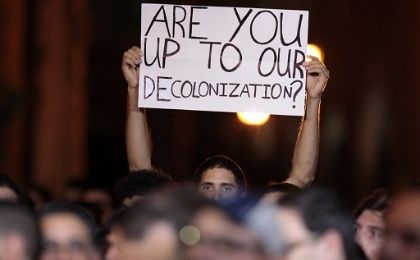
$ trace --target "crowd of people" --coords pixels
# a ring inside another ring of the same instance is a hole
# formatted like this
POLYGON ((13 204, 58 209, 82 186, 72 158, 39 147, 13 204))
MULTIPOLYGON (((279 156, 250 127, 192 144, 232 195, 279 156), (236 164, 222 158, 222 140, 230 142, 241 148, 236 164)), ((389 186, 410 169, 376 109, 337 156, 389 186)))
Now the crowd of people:
POLYGON ((388 260, 401 259, 408 260, 420 259, 420 183, 415 181, 396 191, 376 190, 362 200, 353 213, 345 211, 334 192, 312 185, 318 163, 319 139, 319 114, 322 94, 329 78, 329 70, 315 57, 310 57, 303 65, 307 72, 307 86, 306 109, 297 137, 288 179, 267 185, 262 191, 250 191, 245 173, 235 161, 224 155, 217 155, 204 160, 191 175, 191 181, 176 181, 169 175, 156 169, 152 164, 152 143, 145 110, 137 107, 139 65, 142 61, 142 53, 138 47, 132 47, 123 54, 122 70, 128 85, 126 133, 127 158, 130 172, 116 183, 112 193, 100 187, 77 182, 67 183, 60 200, 53 199, 42 187, 30 187, 24 190, 11 177, 0 175, 0 260, 39 259, 177 260, 182 259, 192 260, 303 259, 337 260, 344 259, 379 259, 388 260))

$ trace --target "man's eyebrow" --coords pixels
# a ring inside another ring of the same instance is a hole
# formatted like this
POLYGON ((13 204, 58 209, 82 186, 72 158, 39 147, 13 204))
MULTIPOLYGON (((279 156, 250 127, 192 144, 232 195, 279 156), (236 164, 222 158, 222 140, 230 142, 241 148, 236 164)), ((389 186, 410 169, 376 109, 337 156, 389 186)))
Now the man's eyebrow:
POLYGON ((207 185, 215 186, 214 185, 214 183, 208 182, 202 182, 201 181, 200 186, 207 185))
POLYGON ((373 230, 377 231, 376 230, 380 231, 384 231, 386 229, 382 228, 384 227, 374 226, 371 225, 367 227, 372 230, 373 230))
POLYGON ((232 183, 223 183, 220 185, 224 186, 237 187, 237 185, 232 183))

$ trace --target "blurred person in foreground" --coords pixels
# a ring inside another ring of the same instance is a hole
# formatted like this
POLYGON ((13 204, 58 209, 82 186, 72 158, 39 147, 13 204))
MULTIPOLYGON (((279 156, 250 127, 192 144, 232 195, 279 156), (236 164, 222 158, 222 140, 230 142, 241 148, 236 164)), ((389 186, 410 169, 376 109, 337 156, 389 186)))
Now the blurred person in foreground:
POLYGON ((111 226, 111 233, 107 236, 110 244, 106 257, 107 260, 115 260, 119 259, 130 260, 172 260, 179 259, 200 260, 215 259, 219 260, 228 259, 258 259, 255 255, 259 256, 260 252, 255 239, 241 226, 226 214, 213 202, 200 195, 195 187, 178 187, 149 196, 139 201, 116 217, 111 226), (248 257, 251 253, 252 257, 248 257))
POLYGON ((38 259, 39 245, 39 236, 38 227, 34 215, 27 209, 22 206, 12 202, 0 201, 0 260, 33 260, 38 259))
POLYGON ((41 231, 42 241, 42 250, 40 259, 43 260, 68 259, 79 260, 92 260, 99 259, 99 255, 94 245, 93 236, 94 238, 95 227, 94 222, 90 216, 85 211, 78 207, 70 204, 60 203, 51 203, 42 208, 39 214, 39 223, 41 231))
POLYGON ((356 230, 355 242, 358 243, 369 260, 378 260, 385 240, 385 225, 384 214, 389 205, 388 196, 385 190, 380 189, 375 191, 370 195, 362 199, 362 200, 355 211, 354 215, 356 230))
POLYGON ((350 214, 346 214, 341 208, 337 202, 333 193, 317 188, 312 188, 302 193, 286 194, 279 202, 280 208, 277 215, 277 227, 281 232, 284 243, 282 250, 282 257, 286 260, 292 260, 299 259, 304 260, 311 259, 334 260, 356 259, 355 252, 354 234, 353 223, 350 214))
MULTIPOLYGON (((308 56, 312 61, 304 62, 301 65, 307 73, 307 88, 306 111, 298 135, 293 154, 292 168, 288 177, 284 182, 302 188, 307 186, 313 181, 318 161, 319 145, 319 112, 322 94, 326 86, 329 76, 329 70, 316 57, 308 56)), ((151 158, 152 148, 149 130, 147 123, 145 109, 138 108, 139 66, 142 61, 142 53, 139 47, 132 47, 124 53, 122 61, 122 70, 128 85, 126 128, 126 144, 129 167, 130 171, 145 169, 152 169, 151 158)), ((196 183, 198 190, 210 199, 228 201, 246 193, 246 181, 245 174, 236 162, 225 156, 218 155, 207 159, 193 173, 193 179, 196 183)))
POLYGON ((389 208, 385 215, 386 231, 385 242, 381 259, 386 260, 420 260, 420 183, 418 180, 399 192, 393 197, 391 199, 389 208))

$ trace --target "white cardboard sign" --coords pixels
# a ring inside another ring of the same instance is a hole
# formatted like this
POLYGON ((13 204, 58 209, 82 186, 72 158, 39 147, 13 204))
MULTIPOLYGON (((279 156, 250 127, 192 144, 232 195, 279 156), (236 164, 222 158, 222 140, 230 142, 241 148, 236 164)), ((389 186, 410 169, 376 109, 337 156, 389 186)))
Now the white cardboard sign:
POLYGON ((139 86, 139 107, 210 111, 239 112, 261 112, 273 114, 302 116, 304 112, 304 103, 306 80, 306 74, 301 62, 305 60, 308 32, 308 11, 248 8, 150 4, 142 4, 141 19, 141 46, 144 56, 140 69, 139 86))

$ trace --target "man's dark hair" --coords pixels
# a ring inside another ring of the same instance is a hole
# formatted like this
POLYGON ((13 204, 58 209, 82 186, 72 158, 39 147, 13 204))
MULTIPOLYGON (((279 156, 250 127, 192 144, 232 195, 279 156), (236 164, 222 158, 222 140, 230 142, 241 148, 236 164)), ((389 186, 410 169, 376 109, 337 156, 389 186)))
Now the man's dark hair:
POLYGON ((358 206, 357 207, 354 213, 354 219, 356 219, 362 214, 364 210, 369 210, 382 212, 386 210, 388 208, 389 204, 389 197, 387 193, 384 189, 377 189, 371 194, 362 199, 358 206))
POLYGON ((119 180, 114 187, 114 195, 117 200, 121 202, 126 198, 130 198, 136 195, 141 196, 148 194, 168 185, 173 183, 172 178, 168 175, 160 171, 156 170, 140 170, 131 172, 119 180))
POLYGON ((178 232, 181 228, 188 224, 191 217, 198 210, 204 207, 214 206, 214 203, 206 198, 197 191, 196 187, 190 186, 182 186, 180 187, 172 187, 168 190, 162 193, 156 193, 151 196, 146 198, 130 207, 123 210, 115 214, 111 221, 111 226, 116 227, 123 232, 124 236, 130 240, 141 240, 150 227, 155 223, 162 221, 169 224, 173 227, 174 232, 178 232))
POLYGON ((285 195, 279 202, 280 206, 296 208, 300 213, 307 229, 311 232, 317 235, 321 235, 330 230, 336 230, 340 235, 342 239, 346 257, 346 259, 354 259, 355 255, 354 230, 351 215, 346 213, 340 206, 334 193, 320 188, 312 188, 300 193, 290 193, 285 195))
POLYGON ((25 242, 25 253, 28 259, 37 259, 39 251, 39 232, 37 223, 35 217, 31 211, 21 205, 11 202, 4 201, 0 201, 0 237, 6 238, 9 235, 19 235, 25 242))
POLYGON ((82 208, 72 204, 61 202, 52 202, 43 207, 39 212, 39 219, 47 217, 51 215, 60 214, 68 214, 72 215, 78 219, 84 224, 88 231, 91 239, 93 239, 96 229, 95 223, 92 217, 84 210, 82 208))
POLYGON ((220 168, 228 170, 232 172, 239 187, 241 191, 247 191, 247 182, 245 174, 238 164, 231 159, 225 156, 221 155, 217 155, 207 159, 200 164, 193 174, 192 180, 196 183, 200 183, 203 173, 207 170, 216 168, 220 168))

